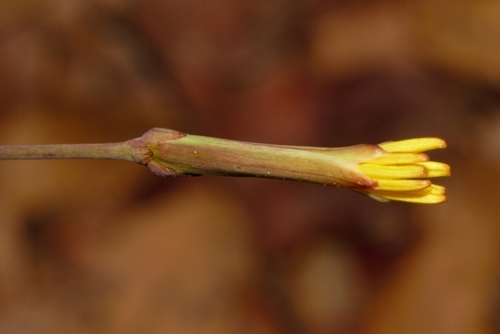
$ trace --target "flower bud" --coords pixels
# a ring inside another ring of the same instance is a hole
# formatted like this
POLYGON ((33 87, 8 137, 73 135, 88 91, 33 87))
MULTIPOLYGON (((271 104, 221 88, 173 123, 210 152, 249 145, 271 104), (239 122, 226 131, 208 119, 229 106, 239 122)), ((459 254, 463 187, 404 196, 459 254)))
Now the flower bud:
POLYGON ((192 135, 167 129, 153 128, 140 139, 151 152, 150 160, 145 163, 154 174, 165 176, 206 175, 260 177, 308 182, 351 189, 382 201, 393 200, 421 203, 439 203, 445 201, 444 187, 433 185, 427 178, 450 176, 449 165, 431 161, 423 151, 446 147, 445 141, 437 138, 422 138, 372 145, 366 144, 341 148, 330 148, 261 144, 192 135))

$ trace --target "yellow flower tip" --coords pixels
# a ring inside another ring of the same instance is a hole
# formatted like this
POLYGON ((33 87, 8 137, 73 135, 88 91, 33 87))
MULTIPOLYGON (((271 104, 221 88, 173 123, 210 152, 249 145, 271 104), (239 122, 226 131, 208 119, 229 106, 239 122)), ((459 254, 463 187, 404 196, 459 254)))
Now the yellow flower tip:
POLYGON ((401 192, 379 191, 374 191, 366 193, 368 196, 381 202, 395 201, 399 201, 422 204, 437 204, 445 202, 447 200, 444 191, 442 192, 438 191, 431 187, 437 185, 433 185, 426 189, 418 191, 412 192, 401 192))
POLYGON ((426 177, 428 174, 428 169, 423 165, 416 164, 410 165, 396 165, 393 166, 389 165, 381 165, 370 163, 359 164, 358 167, 363 173, 367 175, 371 178, 380 179, 398 179, 415 178, 426 177))
POLYGON ((377 181, 377 185, 360 191, 379 201, 387 201, 392 200, 428 204, 434 204, 446 201, 445 188, 441 186, 432 184, 427 178, 442 177, 450 176, 450 167, 446 164, 439 162, 429 161, 429 157, 422 152, 446 147, 446 142, 438 138, 419 138, 379 144, 384 152, 373 159, 359 164, 358 169, 368 177, 377 181))
POLYGON ((414 153, 418 153, 431 150, 438 149, 446 148, 447 144, 443 139, 432 137, 427 137, 425 138, 417 138, 398 141, 388 142, 380 144, 378 145, 383 149, 388 152, 399 152, 414 153))
POLYGON ((397 192, 402 192, 415 191, 422 190, 429 187, 431 185, 431 181, 427 180, 400 179, 379 179, 377 186, 372 189, 377 190, 397 192))
POLYGON ((424 162, 429 160, 429 158, 426 154, 422 153, 406 152, 385 152, 379 156, 374 159, 368 162, 372 164, 385 165, 402 165, 420 162, 424 162))
POLYGON ((425 176, 430 178, 433 177, 447 177, 451 174, 449 165, 443 163, 431 161, 425 161, 427 162, 423 162, 417 163, 417 165, 422 167, 426 170, 425 176))

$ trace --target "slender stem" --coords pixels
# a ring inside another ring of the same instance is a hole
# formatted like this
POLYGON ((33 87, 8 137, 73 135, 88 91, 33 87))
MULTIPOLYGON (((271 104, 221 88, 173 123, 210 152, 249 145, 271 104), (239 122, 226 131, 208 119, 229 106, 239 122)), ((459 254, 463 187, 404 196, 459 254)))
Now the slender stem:
POLYGON ((0 160, 36 159, 115 159, 131 161, 136 161, 131 152, 131 148, 128 142, 121 142, 117 143, 80 144, 64 144, 42 145, 18 145, 0 146, 0 160))

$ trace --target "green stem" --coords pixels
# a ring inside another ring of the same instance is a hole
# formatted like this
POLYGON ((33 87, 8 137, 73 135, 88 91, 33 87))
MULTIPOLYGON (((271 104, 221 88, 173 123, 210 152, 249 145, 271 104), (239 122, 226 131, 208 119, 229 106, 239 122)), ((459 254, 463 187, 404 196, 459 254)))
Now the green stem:
POLYGON ((20 145, 0 146, 0 160, 38 159, 115 159, 138 162, 134 157, 131 146, 129 142, 120 142, 118 143, 79 144, 63 144, 41 145, 20 145))

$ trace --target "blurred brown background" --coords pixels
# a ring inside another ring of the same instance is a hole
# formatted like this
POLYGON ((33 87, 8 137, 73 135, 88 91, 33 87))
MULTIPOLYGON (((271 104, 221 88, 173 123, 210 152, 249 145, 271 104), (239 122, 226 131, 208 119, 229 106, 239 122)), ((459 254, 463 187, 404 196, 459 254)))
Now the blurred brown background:
POLYGON ((382 204, 350 191, 281 181, 208 177, 164 179, 153 176, 145 168, 130 163, 107 161, 8 161, 0 163, 0 333, 500 333, 499 199, 500 143, 500 2, 493 0, 374 1, 276 0, 151 0, 3 0, 0 5, 0 144, 28 144, 120 141, 138 137, 155 125, 203 135, 279 144, 339 146, 435 135, 447 139, 450 148, 431 154, 434 159, 452 164, 452 178, 437 182, 447 186, 448 202, 435 207, 398 203, 382 204))

